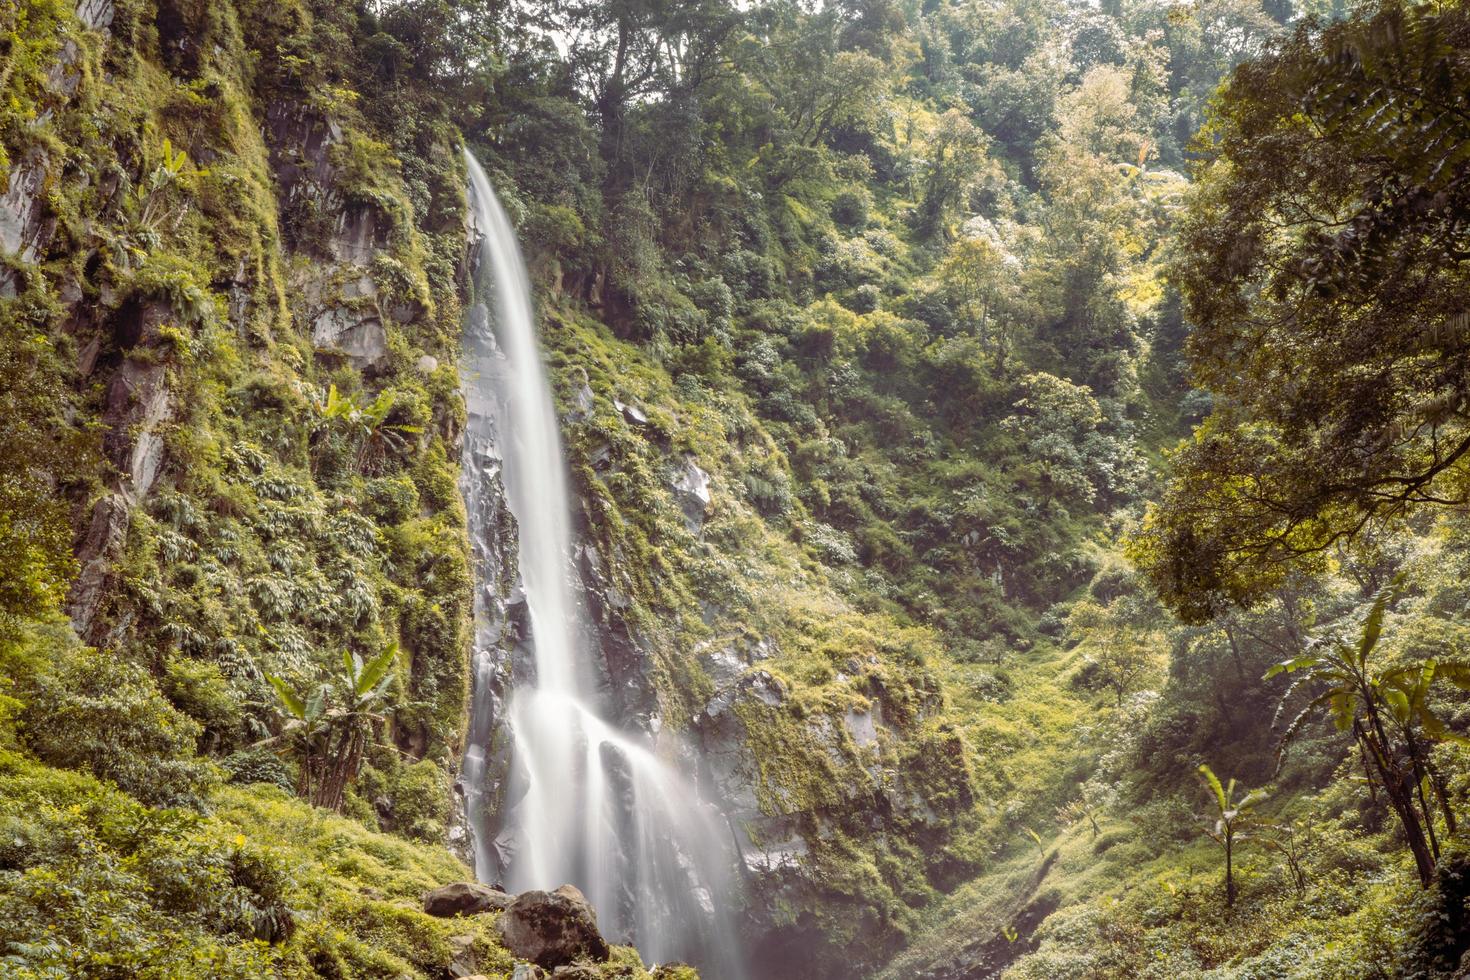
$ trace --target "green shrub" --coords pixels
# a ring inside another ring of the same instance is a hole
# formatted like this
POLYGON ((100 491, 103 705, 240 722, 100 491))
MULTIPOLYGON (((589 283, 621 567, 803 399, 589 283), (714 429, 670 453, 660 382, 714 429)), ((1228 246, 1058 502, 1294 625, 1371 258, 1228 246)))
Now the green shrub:
POLYGON ((265 748, 252 747, 232 754, 223 760, 222 765, 228 774, 229 782, 243 785, 254 784, 267 784, 279 787, 288 792, 294 791, 297 777, 290 767, 275 753, 265 748))
POLYGON ((36 755, 51 765, 89 771, 151 805, 198 804, 215 778, 212 768, 194 759, 195 743, 203 730, 200 724, 172 706, 146 671, 115 656, 78 645, 36 678, 21 719, 25 742, 36 755))
POLYGON ((242 723, 240 697, 215 663, 186 657, 172 657, 167 661, 160 685, 162 692, 175 707, 203 725, 205 743, 232 744, 239 736, 242 723))

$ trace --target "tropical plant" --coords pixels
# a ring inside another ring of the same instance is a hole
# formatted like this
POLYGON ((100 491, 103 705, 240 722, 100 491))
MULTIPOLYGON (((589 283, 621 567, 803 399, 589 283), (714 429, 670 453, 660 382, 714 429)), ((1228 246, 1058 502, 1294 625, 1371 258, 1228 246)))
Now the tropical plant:
POLYGON ((1224 848, 1225 865, 1226 905, 1232 908, 1237 896, 1237 888, 1234 875, 1234 853, 1236 845, 1247 838, 1246 829, 1255 823, 1254 807, 1268 797, 1268 792, 1260 787, 1236 799, 1237 782, 1233 778, 1223 784, 1207 764, 1201 764, 1198 770, 1210 791, 1217 810, 1213 819, 1207 818, 1204 823, 1205 833, 1224 848))
POLYGON ((1313 842, 1310 824, 1305 822, 1270 824, 1258 839, 1262 846, 1281 857, 1285 863, 1298 897, 1304 893, 1307 886, 1306 857, 1313 842))
POLYGON ((280 677, 266 674, 288 716, 280 734, 273 740, 298 758, 300 767, 296 793, 315 805, 334 810, 341 810, 345 788, 359 771, 366 748, 386 716, 388 694, 394 677, 391 670, 399 648, 394 642, 366 663, 359 655, 344 650, 340 667, 306 696, 280 677))
POLYGON ((171 210, 166 207, 169 189, 184 181, 207 175, 208 170, 193 168, 185 150, 175 150, 170 140, 165 137, 162 147, 162 159, 135 191, 139 225, 148 230, 156 231, 166 223, 171 227, 176 226, 187 212, 189 203, 183 201, 171 210))
POLYGON ((414 425, 388 424, 388 417, 395 404, 395 394, 390 391, 382 391, 370 402, 361 402, 352 395, 342 395, 333 383, 329 387, 324 399, 315 403, 323 426, 339 426, 355 446, 355 460, 357 468, 365 472, 377 470, 390 451, 401 451, 408 445, 405 436, 422 433, 423 427, 414 425))
POLYGON ((1100 834, 1098 819, 1105 805, 1102 793, 1097 791, 1094 784, 1084 785, 1082 794, 1056 810, 1058 822, 1067 828, 1084 819, 1089 823, 1092 839, 1096 840, 1100 834))
POLYGON ((1442 663, 1433 658, 1413 663, 1379 667, 1371 661, 1381 637, 1387 608, 1402 584, 1402 576, 1375 596, 1354 643, 1331 639, 1314 643, 1305 654, 1272 666, 1265 677, 1286 673, 1300 674, 1282 695, 1277 717, 1303 686, 1314 695, 1283 729, 1278 759, 1308 720, 1326 713, 1340 732, 1351 732, 1359 749, 1370 790, 1375 798, 1380 787, 1401 823, 1422 884, 1426 887, 1432 882, 1441 847, 1435 825, 1437 803, 1447 831, 1454 833, 1456 822, 1443 779, 1429 755, 1430 744, 1437 740, 1466 740, 1451 732, 1427 702, 1433 680, 1442 678, 1464 689, 1470 689, 1470 665, 1442 663))

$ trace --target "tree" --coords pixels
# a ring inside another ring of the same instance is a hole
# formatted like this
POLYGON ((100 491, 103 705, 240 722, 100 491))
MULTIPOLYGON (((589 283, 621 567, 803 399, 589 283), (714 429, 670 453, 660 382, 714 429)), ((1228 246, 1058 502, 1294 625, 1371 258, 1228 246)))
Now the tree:
POLYGON ((940 116, 929 136, 923 197, 916 211, 918 233, 924 239, 948 237, 948 220, 963 201, 965 193, 989 163, 986 152, 989 138, 959 109, 950 109, 940 116))
POLYGON ((1114 693, 1116 706, 1121 708, 1125 697, 1140 686, 1158 667, 1157 651, 1162 644, 1162 635, 1131 622, 1122 600, 1105 607, 1089 597, 1076 603, 1069 614, 1067 627, 1070 635, 1081 639, 1080 647, 1087 655, 1085 672, 1096 684, 1114 693))
POLYGON ((1427 701, 1432 682, 1439 677, 1470 690, 1470 665, 1441 663, 1433 659, 1380 667, 1374 655, 1381 637, 1386 612, 1399 587, 1398 581, 1375 596, 1354 643, 1327 638, 1300 656, 1278 663, 1266 673, 1268 678, 1283 674, 1298 674, 1281 698, 1278 717, 1302 688, 1312 696, 1285 727, 1281 740, 1282 753, 1306 722, 1325 713, 1340 732, 1351 732, 1360 752, 1371 792, 1381 788, 1400 822, 1423 886, 1432 884, 1441 847, 1435 825, 1437 808, 1449 833, 1455 832, 1456 820, 1442 776, 1430 758, 1429 747, 1434 740, 1464 738, 1451 732, 1427 701))
POLYGON ((788 109, 792 130, 800 141, 809 146, 819 145, 836 127, 870 125, 876 122, 888 82, 886 64, 866 52, 841 51, 832 56, 817 75, 803 78, 788 109))
POLYGON ((358 773, 366 748, 383 719, 388 693, 395 676, 391 672, 399 648, 395 642, 365 664, 359 655, 344 650, 339 671, 334 671, 314 692, 304 696, 282 678, 266 674, 289 718, 276 740, 299 758, 298 795, 321 807, 340 811, 346 786, 358 773))
POLYGON ((1232 778, 1224 785, 1207 764, 1201 764, 1198 770, 1210 791, 1217 810, 1216 817, 1205 825, 1205 833, 1222 846, 1225 856, 1226 906, 1232 908, 1237 895, 1233 864, 1235 845, 1247 838, 1243 831, 1255 822, 1254 807, 1268 797, 1268 792, 1260 788, 1251 791, 1239 799, 1235 798, 1236 780, 1232 778))
POLYGON ((967 236, 957 239, 933 273, 949 305, 957 315, 963 329, 976 335, 983 346, 996 352, 997 363, 1001 363, 1008 348, 1006 325, 1002 320, 992 327, 992 319, 1005 317, 1000 307, 1013 288, 1018 264, 998 242, 983 236, 967 236))
POLYGON ((616 0, 609 2, 562 0, 534 13, 545 32, 557 37, 565 47, 567 64, 601 124, 605 159, 615 159, 620 155, 623 121, 628 108, 640 100, 690 93, 699 88, 719 64, 720 49, 741 18, 726 0, 675 2, 668 0, 616 0))
POLYGON ((1462 96, 1470 82, 1470 11, 1462 6, 1397 6, 1329 28, 1307 23, 1265 58, 1236 69, 1201 147, 1212 157, 1189 207, 1173 272, 1195 330, 1188 345, 1197 381, 1215 395, 1216 411, 1171 460, 1172 480, 1132 545, 1132 554, 1171 606, 1188 620, 1204 620, 1226 604, 1256 602, 1294 565, 1315 560, 1374 526, 1388 526, 1423 506, 1460 506, 1470 501, 1470 371, 1470 317, 1463 306, 1470 270, 1470 120, 1462 96))

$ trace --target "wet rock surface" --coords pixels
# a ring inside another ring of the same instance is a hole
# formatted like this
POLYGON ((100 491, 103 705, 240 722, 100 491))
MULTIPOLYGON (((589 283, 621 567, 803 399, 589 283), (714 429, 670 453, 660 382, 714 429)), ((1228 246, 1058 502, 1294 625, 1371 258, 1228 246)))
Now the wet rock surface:
POLYGON ((388 338, 381 319, 375 315, 362 315, 343 308, 333 308, 323 312, 314 319, 312 327, 313 345, 322 350, 343 355, 358 369, 367 370, 382 367, 388 352, 388 338))
POLYGON ((47 218, 42 200, 46 171, 46 157, 37 151, 11 170, 0 198, 0 254, 15 256, 26 262, 34 261, 49 235, 54 222, 47 218))
POLYGON ((685 457, 672 482, 671 486, 687 527, 692 532, 697 534, 701 531, 712 502, 710 475, 698 466, 693 457, 685 457))
POLYGON ((436 888, 425 894, 423 905, 425 913, 438 917, 449 917, 459 915, 471 915, 503 910, 513 902, 514 898, 502 890, 476 882, 456 882, 436 888))
POLYGON ((534 890, 523 893, 504 911, 498 923, 499 931, 507 949, 518 958, 527 960, 545 969, 554 969, 582 959, 605 961, 610 957, 610 947, 598 930, 595 913, 580 891, 571 885, 564 885, 552 892, 534 890))

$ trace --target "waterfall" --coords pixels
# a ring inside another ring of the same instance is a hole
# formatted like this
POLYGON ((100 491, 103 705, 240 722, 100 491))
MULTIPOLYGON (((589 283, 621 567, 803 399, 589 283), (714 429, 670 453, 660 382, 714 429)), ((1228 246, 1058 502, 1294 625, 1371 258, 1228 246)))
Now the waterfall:
POLYGON ((529 278, 510 222, 479 163, 466 152, 471 205, 481 238, 472 305, 466 321, 464 382, 469 411, 464 450, 466 503, 478 570, 471 726, 462 779, 478 878, 503 882, 511 891, 578 885, 595 907, 603 932, 612 942, 632 942, 651 963, 683 960, 699 967, 709 980, 741 980, 744 974, 733 922, 736 881, 730 835, 718 813, 696 794, 693 785, 658 756, 647 734, 620 730, 598 690, 592 635, 583 615, 572 559, 571 500, 557 416, 537 341, 529 278), (521 679, 507 695, 495 677, 500 626, 485 615, 484 549, 491 536, 493 479, 498 472, 519 531, 519 569, 534 676, 521 679), (495 764, 503 756, 509 735, 508 765, 495 764))

